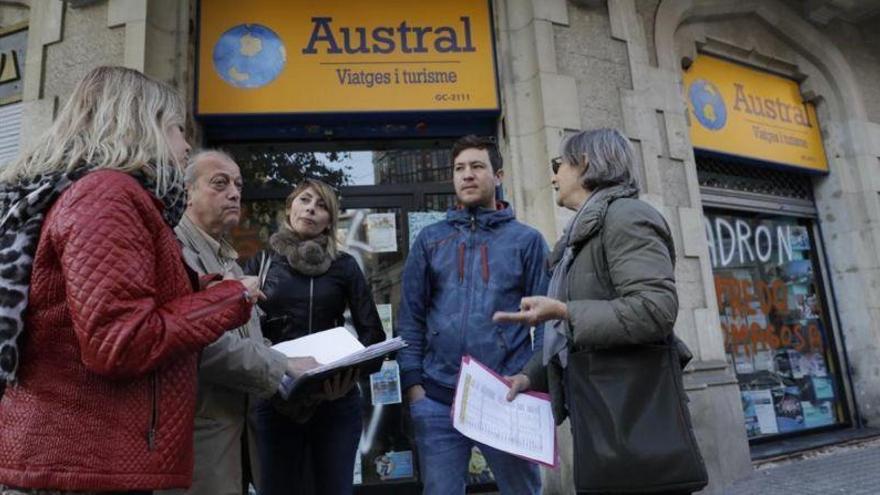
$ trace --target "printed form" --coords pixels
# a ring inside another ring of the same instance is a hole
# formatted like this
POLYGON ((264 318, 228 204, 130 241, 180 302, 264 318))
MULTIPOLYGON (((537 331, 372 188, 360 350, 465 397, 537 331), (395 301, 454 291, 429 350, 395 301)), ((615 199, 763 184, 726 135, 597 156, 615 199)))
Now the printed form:
POLYGON ((453 407, 453 426, 464 435, 478 442, 531 461, 554 467, 556 462, 556 445, 555 426, 548 394, 533 392, 520 393, 511 403, 505 399, 510 387, 505 380, 470 356, 464 356, 462 362, 453 407))

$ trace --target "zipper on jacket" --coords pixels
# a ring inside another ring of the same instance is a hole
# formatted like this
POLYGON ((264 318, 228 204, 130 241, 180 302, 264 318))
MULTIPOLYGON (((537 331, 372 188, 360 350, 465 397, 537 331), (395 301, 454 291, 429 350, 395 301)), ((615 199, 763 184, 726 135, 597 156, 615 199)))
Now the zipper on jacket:
POLYGON ((313 320, 312 322, 313 314, 314 287, 314 277, 310 277, 309 307, 308 332, 310 335, 313 330, 313 320))
POLYGON ((480 246, 481 260, 481 270, 482 278, 484 282, 484 286, 488 287, 490 273, 489 270, 489 262, 488 247, 486 243, 482 243, 480 246))
POLYGON ((187 320, 196 320, 208 315, 213 314, 226 307, 230 305, 230 303, 235 302, 243 298, 241 292, 221 300, 191 312, 186 315, 187 320))
MULTIPOLYGON (((464 272, 466 287, 465 293, 466 295, 461 328, 460 332, 461 352, 462 356, 466 353, 468 348, 467 343, 467 332, 471 301, 473 290, 473 275, 474 261, 477 257, 475 253, 469 260, 465 254, 463 260, 467 261, 462 263, 467 268, 464 272)), ((471 232, 467 241, 467 248, 464 253, 471 252, 476 246, 476 219, 474 215, 471 216, 471 232)))
POLYGON ((153 372, 150 376, 150 389, 151 411, 149 427, 147 433, 147 440, 148 450, 152 451, 155 450, 156 444, 156 437, 159 415, 158 395, 159 391, 159 386, 157 374, 153 372))

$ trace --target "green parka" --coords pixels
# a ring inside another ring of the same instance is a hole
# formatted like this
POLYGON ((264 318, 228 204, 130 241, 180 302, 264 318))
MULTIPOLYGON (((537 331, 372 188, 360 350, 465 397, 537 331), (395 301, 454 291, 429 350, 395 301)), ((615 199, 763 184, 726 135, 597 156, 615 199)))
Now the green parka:
MULTIPOLYGON (((567 305, 571 335, 569 345, 571 353, 591 348, 604 348, 642 343, 661 343, 672 333, 678 310, 678 304, 674 276, 675 251, 668 224, 656 209, 635 197, 637 193, 634 189, 618 186, 606 190, 582 213, 570 236, 569 244, 574 248, 575 257, 563 286, 563 300, 567 305)), ((564 370, 556 357, 545 368, 542 364, 542 353, 537 351, 524 370, 530 379, 532 389, 550 392, 557 425, 566 419, 563 373, 586 372, 570 367, 564 370)), ((549 260, 552 268, 562 257, 566 246, 564 239, 555 246, 549 260)))

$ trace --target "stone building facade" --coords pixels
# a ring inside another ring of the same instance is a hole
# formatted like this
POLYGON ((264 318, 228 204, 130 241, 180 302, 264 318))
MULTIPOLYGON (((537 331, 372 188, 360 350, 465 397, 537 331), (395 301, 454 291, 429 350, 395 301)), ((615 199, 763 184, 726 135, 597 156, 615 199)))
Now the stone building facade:
MULTIPOLYGON (((832 346, 841 401, 836 426, 811 435, 863 429, 880 423, 880 197, 880 29, 880 2, 753 0, 493 0, 492 5, 501 111, 496 127, 506 163, 505 192, 522 220, 539 228, 550 242, 558 237, 569 214, 555 207, 547 165, 567 131, 600 127, 620 127, 636 146, 642 197, 661 211, 673 230, 678 258, 676 273, 681 306, 675 330, 696 355, 686 374, 692 416, 712 481, 705 493, 716 493, 751 471, 751 457, 757 446, 773 443, 773 438, 750 442, 745 430, 742 388, 726 348, 704 218, 707 198, 690 132, 683 76, 686 67, 699 56, 714 56, 797 82, 804 100, 815 105, 829 173, 796 177, 809 187, 808 221, 814 230, 825 311, 825 331, 832 346)), ((6 27, 27 23, 27 55, 24 63, 20 144, 23 148, 48 125, 79 77, 96 65, 115 64, 135 68, 178 87, 192 103, 195 84, 196 3, 186 0, 0 1, 0 34, 6 27)), ((773 200, 751 210, 786 212, 786 200, 773 200)), ((202 132, 200 122, 190 119, 190 130, 197 143, 202 132)), ((551 475, 549 492, 566 492, 551 475)))

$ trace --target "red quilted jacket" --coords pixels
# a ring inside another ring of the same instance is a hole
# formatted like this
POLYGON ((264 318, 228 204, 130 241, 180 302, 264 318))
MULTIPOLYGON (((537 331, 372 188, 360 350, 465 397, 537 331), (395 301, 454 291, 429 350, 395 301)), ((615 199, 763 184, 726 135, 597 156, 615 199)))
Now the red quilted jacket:
POLYGON ((174 235, 161 216, 162 204, 129 175, 113 171, 95 171, 77 181, 65 191, 47 213, 35 257, 18 386, 9 387, 0 404, 0 484, 24 488, 49 488, 67 490, 143 490, 186 487, 191 483, 193 460, 193 429, 198 351, 228 329, 246 324, 251 310, 239 281, 228 281, 194 294, 174 235))

